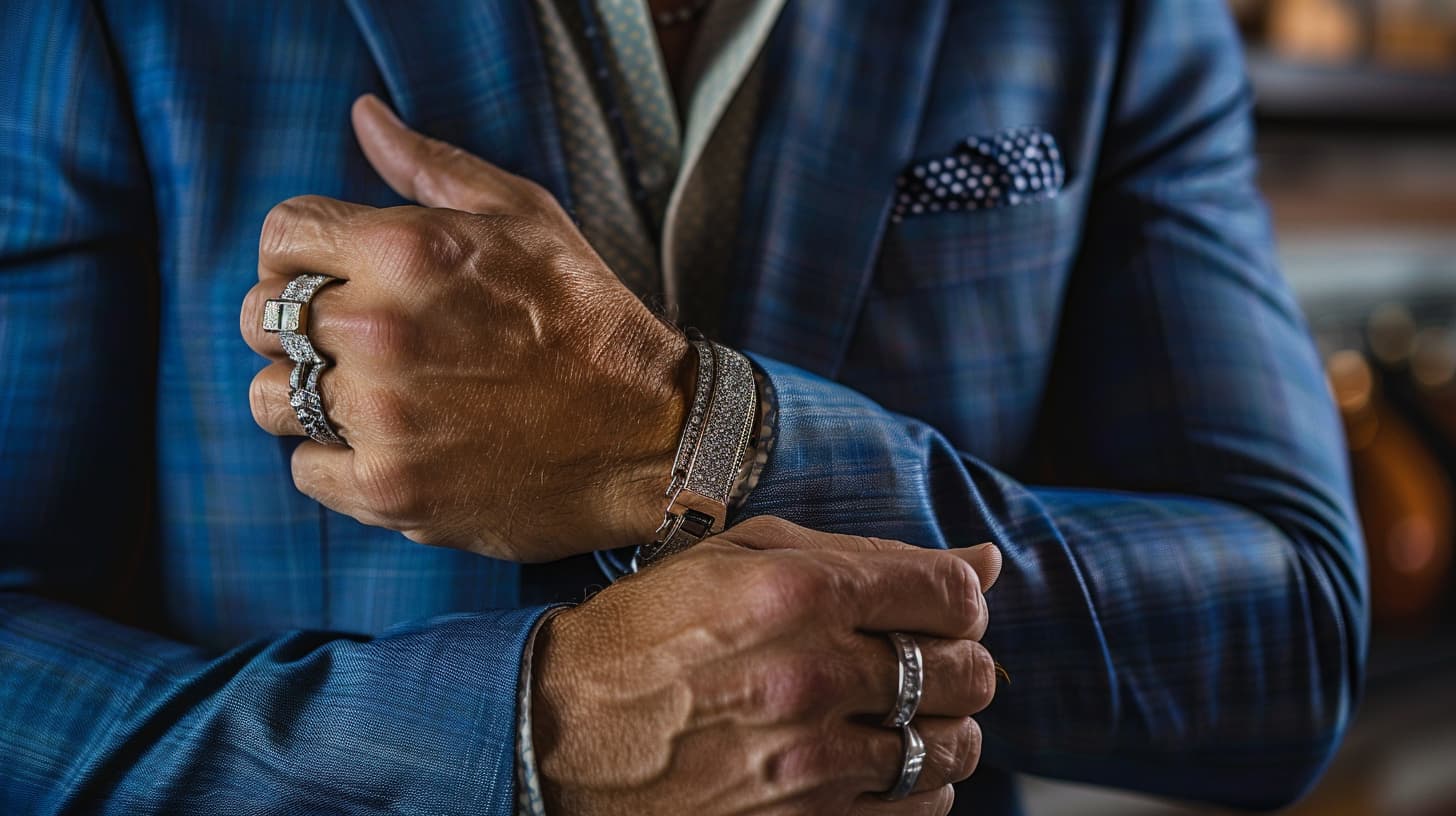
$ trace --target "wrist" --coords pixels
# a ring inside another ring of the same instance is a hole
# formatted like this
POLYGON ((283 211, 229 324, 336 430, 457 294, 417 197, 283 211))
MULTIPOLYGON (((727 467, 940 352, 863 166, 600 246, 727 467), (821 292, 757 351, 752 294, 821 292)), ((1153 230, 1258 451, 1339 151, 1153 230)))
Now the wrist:
POLYGON ((620 546, 632 546, 651 542, 663 519, 665 491, 671 478, 678 447, 697 384, 697 354, 683 334, 675 328, 662 324, 663 331, 651 344, 652 371, 643 404, 646 408, 634 444, 637 453, 632 466, 623 476, 618 504, 619 529, 623 531, 620 546))
POLYGON ((584 790, 610 772, 610 759, 616 752, 611 738, 617 729, 606 727, 595 717, 602 712, 580 701, 582 692, 588 687, 579 666, 596 666, 599 670, 610 662, 608 654, 591 650, 605 647, 582 631, 576 608, 564 610, 543 622, 534 647, 531 686, 531 713, 533 732, 533 748, 543 809, 548 814, 577 813, 587 809, 577 806, 584 790))

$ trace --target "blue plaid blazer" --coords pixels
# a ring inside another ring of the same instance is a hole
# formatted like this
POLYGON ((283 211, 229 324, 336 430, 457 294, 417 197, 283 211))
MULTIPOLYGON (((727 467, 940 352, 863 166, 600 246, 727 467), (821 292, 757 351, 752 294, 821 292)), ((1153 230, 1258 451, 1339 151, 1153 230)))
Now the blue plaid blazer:
MULTIPOLYGON (((1014 807, 1004 771, 1022 771, 1245 806, 1273 806, 1293 799, 1319 774, 1358 699, 1367 627, 1362 554, 1336 419, 1302 321, 1276 270, 1251 162, 1249 100, 1236 37, 1219 0, 794 1, 776 24, 721 323, 726 340, 754 353, 780 398, 777 448, 741 515, 775 513, 813 526, 945 547, 995 540, 1007 554, 986 641, 1013 678, 982 718, 987 753, 961 804, 1000 814, 1014 807), (1056 136, 1067 175, 1060 197, 1012 207, 890 218, 898 172, 973 135, 1029 125, 1056 136)), ((546 596, 516 566, 418 545, 321 510, 290 485, 289 447, 254 427, 245 394, 259 362, 237 336, 238 304, 255 277, 257 235, 265 212, 283 197, 312 192, 377 205, 398 203, 361 156, 348 127, 348 103, 365 90, 385 95, 412 124, 568 195, 556 123, 528 4, 522 0, 249 0, 9 0, 0 11, 0 760, 0 810, 11 813, 511 813, 518 652, 546 596)), ((563 566, 539 579, 570 591, 582 586, 563 566)))

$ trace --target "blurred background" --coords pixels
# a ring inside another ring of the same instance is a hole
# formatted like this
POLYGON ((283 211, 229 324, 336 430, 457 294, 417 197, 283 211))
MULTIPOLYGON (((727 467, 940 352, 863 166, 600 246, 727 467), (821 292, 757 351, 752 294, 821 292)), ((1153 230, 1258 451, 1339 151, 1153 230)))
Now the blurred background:
MULTIPOLYGON (((1456 0, 1230 0, 1246 40, 1259 121, 1262 186, 1271 206, 1285 272, 1309 316, 1346 426, 1354 479, 1369 550, 1375 625, 1366 698, 1336 762, 1310 798, 1285 812, 1302 816, 1456 816, 1456 589, 1453 585, 1453 483, 1456 479, 1456 0)), ((1220 812, 1078 787, 1027 779, 1027 810, 1035 816, 1166 816, 1220 812)))

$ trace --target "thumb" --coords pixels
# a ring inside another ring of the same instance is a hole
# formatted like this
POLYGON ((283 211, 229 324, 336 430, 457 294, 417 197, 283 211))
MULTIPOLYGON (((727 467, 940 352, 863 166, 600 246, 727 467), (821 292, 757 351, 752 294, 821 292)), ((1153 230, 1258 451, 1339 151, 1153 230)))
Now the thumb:
POLYGON ((988 591, 995 585, 1001 573, 1003 565, 1003 556, 999 548, 989 541, 967 548, 950 551, 959 557, 963 558, 975 568, 980 579, 983 592, 988 591))
POLYGON ((365 94, 356 100, 351 111, 352 124, 365 157, 388 185, 401 196, 429 207, 440 207, 479 213, 518 211, 519 188, 525 181, 451 144, 422 135, 406 126, 384 102, 372 94, 365 94))

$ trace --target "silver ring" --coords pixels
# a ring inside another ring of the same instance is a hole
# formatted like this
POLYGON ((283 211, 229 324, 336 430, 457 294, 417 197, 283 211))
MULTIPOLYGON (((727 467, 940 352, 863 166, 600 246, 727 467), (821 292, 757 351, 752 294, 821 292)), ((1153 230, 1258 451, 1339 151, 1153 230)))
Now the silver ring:
POLYGON ((901 727, 904 749, 899 778, 893 787, 881 796, 888 801, 897 801, 906 798, 914 789, 922 772, 927 754, 924 741, 912 725, 906 724, 901 727))
POLYGON ((889 632, 888 637, 896 655, 898 667, 898 679, 896 699, 893 706, 882 723, 888 727, 900 727, 909 724, 913 719, 920 705, 924 686, 923 660, 921 650, 913 637, 899 632, 889 632))
POLYGON ((323 364, 324 360, 316 351, 305 333, 307 327, 309 303, 316 293, 324 286, 339 279, 326 275, 311 273, 298 276, 289 282, 279 297, 265 302, 261 325, 265 332, 278 334, 283 349, 288 357, 296 363, 323 364))
POLYGON ((319 377, 328 366, 327 362, 320 361, 315 363, 301 361, 296 363, 290 378, 290 403, 300 424, 307 435, 316 442, 327 445, 346 445, 345 441, 334 430, 325 413, 318 387, 319 377))

